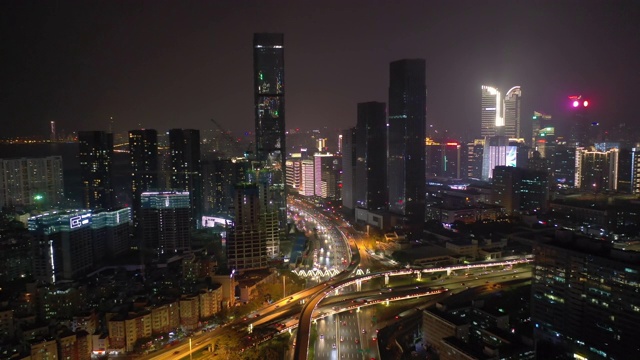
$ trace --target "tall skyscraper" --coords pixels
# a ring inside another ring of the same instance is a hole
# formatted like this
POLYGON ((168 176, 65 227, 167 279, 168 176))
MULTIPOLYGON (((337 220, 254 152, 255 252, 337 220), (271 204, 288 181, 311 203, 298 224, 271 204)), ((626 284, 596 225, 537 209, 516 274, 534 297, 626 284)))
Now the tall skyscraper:
POLYGON ((191 214, 190 197, 188 192, 173 191, 171 192, 143 192, 141 195, 141 214, 140 219, 142 239, 142 247, 156 251, 158 254, 173 253, 190 249, 191 220, 192 218, 191 214))
POLYGON ((385 209, 387 205, 387 171, 386 166, 387 152, 386 145, 387 141, 386 116, 386 104, 379 102, 358 103, 357 110, 356 139, 356 179, 354 188, 356 195, 356 206, 369 210, 378 210, 385 209))
POLYGON ((356 155, 356 128, 350 128, 343 131, 342 160, 342 202, 343 210, 351 214, 355 209, 355 195, 354 191, 355 177, 355 169, 357 160, 356 155))
POLYGON ((170 156, 171 188, 175 190, 188 192, 191 205, 191 225, 196 228, 201 220, 202 210, 202 184, 201 167, 200 144, 200 135, 199 130, 187 129, 171 129, 169 132, 169 146, 170 156))
POLYGON ((390 63, 389 109, 388 128, 388 165, 387 176, 389 207, 390 212, 401 216, 412 225, 421 228, 424 222, 425 192, 425 149, 426 127, 426 108, 425 59, 405 59, 390 63))
POLYGON ((497 88, 489 86, 481 86, 482 93, 481 122, 481 137, 489 137, 499 135, 503 135, 498 133, 499 128, 504 129, 504 119, 501 114, 502 106, 502 102, 501 95, 497 88))
POLYGON ((521 113, 520 109, 521 105, 521 97, 522 95, 520 86, 514 86, 506 94, 503 102, 504 130, 504 135, 510 138, 522 138, 521 127, 521 113))
POLYGON ((81 176, 83 187, 83 204, 85 208, 90 209, 102 208, 105 209, 111 209, 114 205, 114 193, 112 181, 113 151, 113 134, 102 131, 82 131, 78 133, 79 147, 79 157, 81 172, 81 176))
POLYGON ((256 157, 260 171, 258 181, 269 186, 269 193, 278 213, 279 226, 282 231, 279 237, 283 237, 287 222, 286 215, 286 175, 285 156, 286 152, 285 133, 285 87, 284 64, 284 35, 272 33, 255 33, 253 40, 255 119, 256 149, 256 157))
POLYGON ((37 208, 46 209, 58 204, 64 197, 63 171, 62 160, 61 156, 49 156, 51 157, 37 158, 0 159, 0 208, 7 206, 23 206, 29 208, 37 208))
POLYGON ((150 129, 143 129, 139 130, 133 130, 129 131, 129 147, 131 166, 131 188, 133 201, 132 205, 134 225, 136 231, 139 227, 139 216, 141 200, 141 193, 144 192, 158 189, 158 149, 157 134, 156 130, 150 129))

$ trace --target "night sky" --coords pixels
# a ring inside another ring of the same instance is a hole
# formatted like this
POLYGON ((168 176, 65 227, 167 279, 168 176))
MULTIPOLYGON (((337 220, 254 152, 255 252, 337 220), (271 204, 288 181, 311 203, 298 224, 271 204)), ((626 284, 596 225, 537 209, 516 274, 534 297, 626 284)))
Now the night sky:
POLYGON ((640 123, 636 107, 640 79, 640 1, 372 1, 102 1, 0 1, 0 136, 47 134, 49 120, 56 120, 58 130, 107 130, 109 117, 113 117, 115 132, 142 127, 164 130, 175 127, 211 129, 210 117, 233 131, 253 131, 252 33, 257 32, 283 32, 285 36, 286 112, 287 129, 345 128, 356 124, 356 103, 373 100, 387 102, 389 62, 403 58, 426 58, 427 67, 427 123, 460 135, 470 130, 479 133, 481 84, 498 86, 504 93, 513 85, 523 86, 523 117, 528 119, 535 108, 561 118, 566 109, 566 95, 582 94, 590 97, 594 112, 603 123, 640 123))

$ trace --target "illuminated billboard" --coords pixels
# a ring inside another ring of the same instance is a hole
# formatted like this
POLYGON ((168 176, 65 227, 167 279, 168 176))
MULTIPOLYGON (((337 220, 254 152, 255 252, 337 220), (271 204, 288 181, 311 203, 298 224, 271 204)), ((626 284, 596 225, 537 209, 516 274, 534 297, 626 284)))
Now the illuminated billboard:
POLYGON ((219 217, 207 216, 202 216, 202 226, 206 228, 209 228, 217 226, 215 225, 225 226, 229 225, 230 226, 234 224, 231 220, 219 217))

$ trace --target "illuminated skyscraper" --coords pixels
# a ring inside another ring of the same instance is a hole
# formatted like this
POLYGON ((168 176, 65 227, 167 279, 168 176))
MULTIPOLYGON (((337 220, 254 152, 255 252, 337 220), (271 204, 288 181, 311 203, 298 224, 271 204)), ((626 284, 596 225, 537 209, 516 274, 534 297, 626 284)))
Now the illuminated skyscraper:
POLYGON ((618 180, 618 160, 619 150, 616 148, 611 148, 605 151, 599 151, 593 148, 576 148, 576 162, 575 187, 588 191, 598 192, 605 191, 616 191, 618 180))
POLYGON ((78 133, 79 147, 79 157, 81 172, 81 176, 83 187, 83 204, 85 208, 90 209, 102 208, 105 209, 112 209, 114 202, 114 192, 112 182, 113 146, 113 134, 100 131, 82 131, 78 133))
POLYGON ((504 119, 501 114, 502 106, 502 102, 501 95, 497 88, 486 86, 482 86, 481 130, 481 137, 489 137, 499 135, 504 135, 498 133, 498 127, 504 128, 504 119))
MULTIPOLYGON (((286 150, 285 139, 285 91, 283 34, 265 33, 256 33, 253 40, 255 119, 256 149, 256 157, 258 161, 259 173, 258 181, 269 186, 269 194, 277 212, 280 229, 286 229, 286 177, 285 154, 286 150)), ((283 230, 280 237, 284 237, 283 230)))
POLYGON ((521 114, 520 110, 521 100, 521 90, 520 86, 514 86, 506 94, 503 102, 504 130, 504 135, 510 138, 522 138, 521 129, 521 114))
POLYGON ((421 227, 424 222, 425 192, 425 149, 426 127, 426 89, 425 80, 426 72, 424 59, 406 59, 393 62, 390 65, 389 107, 388 114, 388 163, 387 176, 389 209, 391 213, 402 216, 410 225, 421 227))
POLYGON ((197 227, 201 219, 203 205, 202 204, 202 185, 201 166, 200 143, 200 135, 199 130, 187 129, 170 129, 169 134, 170 168, 171 180, 171 188, 175 190, 188 192, 191 205, 192 226, 197 227))
POLYGON ((131 187, 133 203, 132 205, 134 226, 137 230, 139 223, 140 198, 142 192, 158 189, 158 149, 157 134, 156 130, 150 129, 142 129, 140 130, 133 130, 129 131, 129 149, 131 165, 131 187))

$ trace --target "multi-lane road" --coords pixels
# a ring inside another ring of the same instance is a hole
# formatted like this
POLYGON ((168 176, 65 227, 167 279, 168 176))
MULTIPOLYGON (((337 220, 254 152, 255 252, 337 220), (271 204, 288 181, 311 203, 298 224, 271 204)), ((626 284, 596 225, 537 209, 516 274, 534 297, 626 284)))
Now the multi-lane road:
MULTIPOLYGON (((419 295, 424 296, 431 288, 449 288, 448 294, 465 291, 469 287, 491 287, 498 283, 515 279, 530 277, 530 272, 518 270, 501 271, 498 264, 485 263, 480 266, 456 267, 457 273, 437 281, 423 281, 417 286, 398 287, 391 290, 380 287, 384 278, 384 272, 355 277, 361 281, 354 280, 355 271, 363 265, 377 269, 386 267, 380 261, 371 257, 364 248, 356 243, 357 233, 344 222, 318 215, 316 210, 306 206, 307 217, 318 216, 315 222, 322 225, 321 241, 327 241, 322 244, 337 250, 342 246, 340 257, 350 258, 347 264, 340 264, 341 273, 324 282, 291 295, 248 316, 237 320, 223 328, 192 337, 191 344, 185 342, 168 349, 144 356, 143 360, 160 359, 160 360, 181 358, 210 345, 224 331, 232 331, 245 341, 245 346, 251 346, 269 339, 288 327, 298 326, 294 358, 306 360, 312 335, 316 337, 313 350, 317 359, 360 359, 366 354, 369 358, 380 359, 377 349, 377 337, 371 320, 375 311, 375 303, 401 300, 419 295), (252 329, 260 336, 253 336, 251 341, 246 341, 247 335, 252 329), (273 325, 277 324, 288 324, 277 328, 273 325), (316 328, 311 332, 312 324, 316 328)), ((402 269, 388 272, 398 276, 416 276, 417 272, 402 269)), ((397 280, 389 280, 391 285, 397 280)), ((339 265, 332 261, 334 266, 339 265)))

